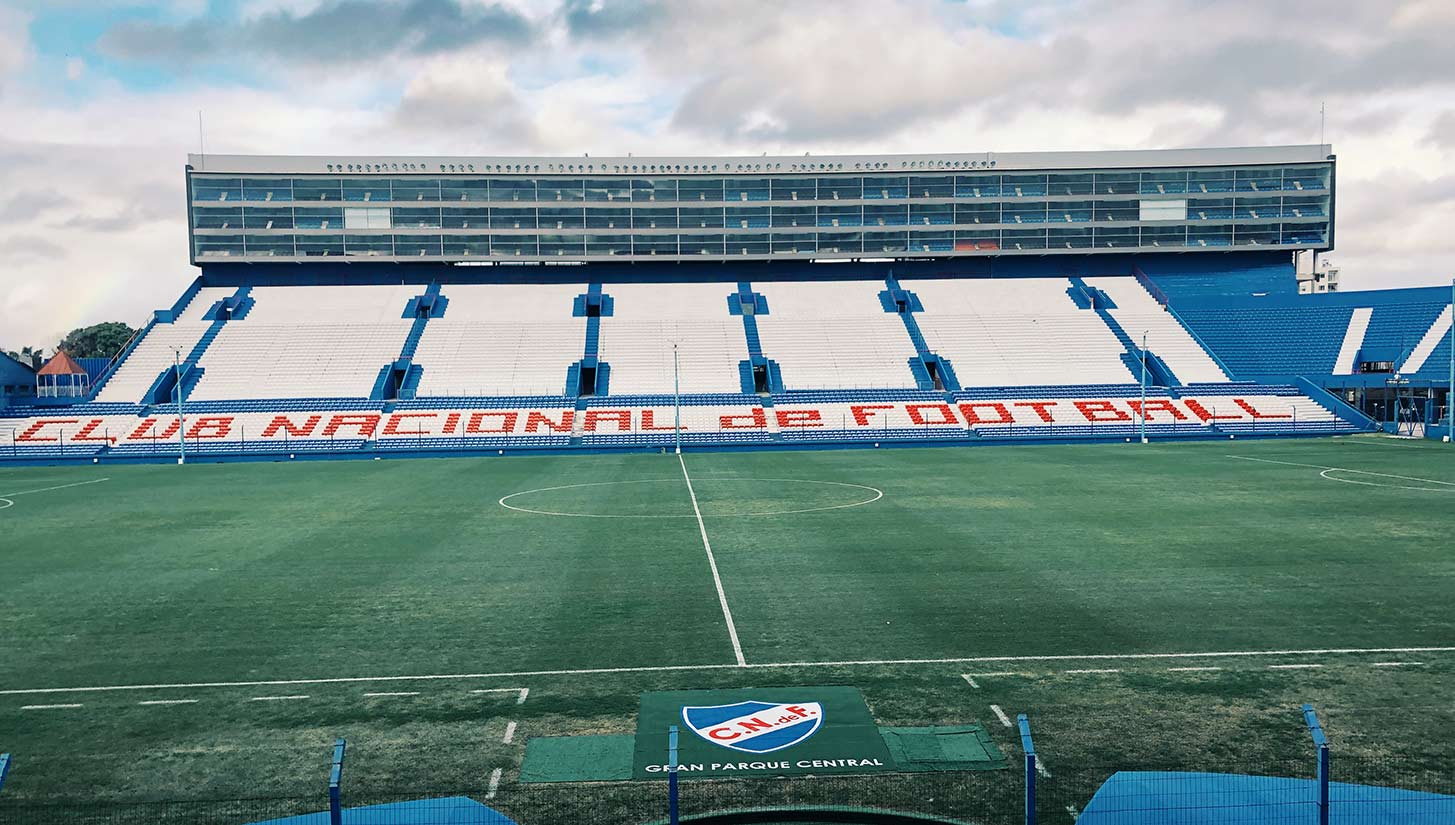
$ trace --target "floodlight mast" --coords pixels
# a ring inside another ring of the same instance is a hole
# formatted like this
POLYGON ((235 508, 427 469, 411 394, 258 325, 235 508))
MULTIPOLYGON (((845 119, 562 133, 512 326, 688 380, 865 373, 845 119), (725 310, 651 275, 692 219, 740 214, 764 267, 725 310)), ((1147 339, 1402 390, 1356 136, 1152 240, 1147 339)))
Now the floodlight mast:
POLYGON ((680 375, 678 351, 678 343, 674 341, 673 346, 674 374, 674 435, 675 453, 681 455, 681 426, 680 415, 681 411, 680 398, 680 375))
POLYGON ((1143 444, 1148 443, 1146 431, 1146 384, 1147 362, 1147 333, 1144 329, 1141 350, 1141 376, 1140 380, 1141 400, 1139 409, 1140 429, 1140 439, 1143 444))
POLYGON ((1446 405, 1448 418, 1447 439, 1455 445, 1455 278, 1452 278, 1451 287, 1451 301, 1450 310, 1451 314, 1450 337, 1450 346, 1449 383, 1447 389, 1446 405))
POLYGON ((178 420, 179 453, 178 464, 183 465, 186 459, 185 448, 185 433, 186 429, 183 405, 180 366, 180 347, 174 347, 174 369, 175 385, 174 390, 176 397, 178 420))

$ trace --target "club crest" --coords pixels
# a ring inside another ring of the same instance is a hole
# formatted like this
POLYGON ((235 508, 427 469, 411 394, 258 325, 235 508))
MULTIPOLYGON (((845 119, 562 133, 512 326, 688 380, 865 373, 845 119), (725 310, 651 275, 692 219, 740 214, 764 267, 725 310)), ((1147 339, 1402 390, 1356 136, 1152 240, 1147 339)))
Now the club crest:
POLYGON ((746 701, 732 704, 715 706, 683 706, 682 717, 685 725, 703 739, 727 748, 748 753, 761 754, 783 749, 806 740, 821 727, 824 713, 820 703, 777 704, 757 701, 746 701))

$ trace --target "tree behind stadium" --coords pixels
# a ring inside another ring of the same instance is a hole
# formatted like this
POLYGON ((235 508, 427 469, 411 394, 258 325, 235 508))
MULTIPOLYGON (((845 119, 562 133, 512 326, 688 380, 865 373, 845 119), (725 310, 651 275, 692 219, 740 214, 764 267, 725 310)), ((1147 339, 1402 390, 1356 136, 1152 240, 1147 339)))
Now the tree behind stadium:
POLYGON ((99 357, 108 358, 115 356, 133 335, 135 330, 123 322, 104 322, 99 324, 73 330, 65 336, 59 344, 58 349, 63 350, 75 358, 99 357))

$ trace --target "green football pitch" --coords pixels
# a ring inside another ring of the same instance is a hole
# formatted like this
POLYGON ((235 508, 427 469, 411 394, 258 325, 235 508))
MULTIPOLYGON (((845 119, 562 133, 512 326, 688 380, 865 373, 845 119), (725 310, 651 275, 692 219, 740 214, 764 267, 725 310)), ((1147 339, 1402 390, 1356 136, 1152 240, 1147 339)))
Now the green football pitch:
MULTIPOLYGON (((355 801, 455 792, 491 801, 523 821, 644 821, 657 817, 658 784, 531 786, 517 781, 528 740, 537 737, 632 732, 643 691, 808 685, 858 686, 880 725, 982 725, 1015 765, 1021 741, 1005 720, 1029 713, 1057 809, 1081 803, 1110 771, 1126 766, 1310 775, 1312 751, 1298 706, 1313 702, 1336 746, 1336 778, 1449 791, 1455 748, 1455 446, 1357 437, 1322 440, 930 449, 513 457, 478 459, 0 468, 0 751, 15 755, 0 807, 85 801, 288 799, 215 820, 320 808, 333 738, 349 738, 348 794, 355 801)), ((1012 821, 1021 777, 1014 771, 781 782, 769 788, 686 782, 684 809, 792 800, 884 805, 982 821, 1012 821)))

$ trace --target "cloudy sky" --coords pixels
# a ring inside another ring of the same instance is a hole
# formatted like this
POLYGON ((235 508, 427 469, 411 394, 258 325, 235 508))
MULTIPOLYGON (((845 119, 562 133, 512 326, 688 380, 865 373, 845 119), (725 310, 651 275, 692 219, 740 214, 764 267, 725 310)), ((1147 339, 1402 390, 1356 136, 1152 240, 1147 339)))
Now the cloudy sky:
POLYGON ((198 149, 198 111, 203 111, 207 151, 218 153, 385 154, 660 154, 999 151, 1148 148, 1317 142, 1320 103, 1327 105, 1326 135, 1339 157, 1338 261, 1348 288, 1447 283, 1455 271, 1455 6, 1451 0, 1089 0, 970 0, 150 0, 0 0, 0 346, 52 345, 69 328, 108 319, 141 324, 151 309, 169 305, 196 273, 187 262, 183 182, 184 154, 198 149))

